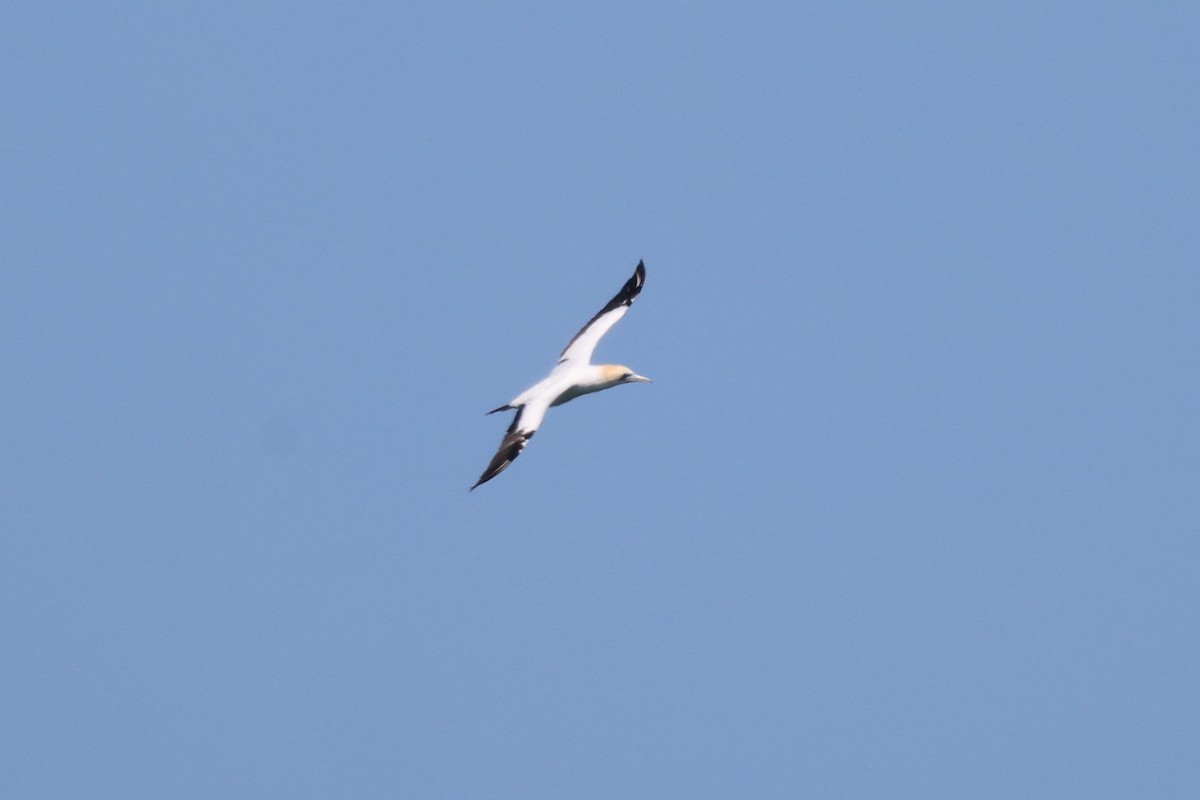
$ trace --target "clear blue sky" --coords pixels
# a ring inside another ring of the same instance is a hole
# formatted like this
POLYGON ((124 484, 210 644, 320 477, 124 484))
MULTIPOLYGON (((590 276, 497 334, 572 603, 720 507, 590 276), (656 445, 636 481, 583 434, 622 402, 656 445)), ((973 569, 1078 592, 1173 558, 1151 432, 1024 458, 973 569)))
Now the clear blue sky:
POLYGON ((4 121, 0 122, 0 793, 11 798, 1179 798, 1200 796, 1200 425, 1200 46, 1200 7, 1193 3, 823 4, 240 4, 9 3, 0 37, 4 121), (641 257, 648 267, 646 291, 597 352, 655 379, 559 407, 511 470, 469 495, 507 423, 482 414, 544 375, 569 336, 615 292, 641 257))

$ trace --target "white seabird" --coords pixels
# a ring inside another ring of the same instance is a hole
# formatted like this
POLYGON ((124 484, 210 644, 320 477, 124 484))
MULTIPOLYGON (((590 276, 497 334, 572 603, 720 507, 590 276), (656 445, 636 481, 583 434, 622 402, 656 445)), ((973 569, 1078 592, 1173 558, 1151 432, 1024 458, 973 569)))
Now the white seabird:
POLYGON ((507 403, 486 413, 490 414, 508 410, 517 411, 496 454, 471 490, 497 476, 517 458, 541 424, 548 409, 565 403, 579 396, 631 382, 649 382, 651 380, 622 365, 591 365, 592 354, 601 338, 624 316, 642 289, 645 279, 645 264, 640 260, 634 273, 621 289, 571 340, 562 352, 556 365, 548 376, 507 403))

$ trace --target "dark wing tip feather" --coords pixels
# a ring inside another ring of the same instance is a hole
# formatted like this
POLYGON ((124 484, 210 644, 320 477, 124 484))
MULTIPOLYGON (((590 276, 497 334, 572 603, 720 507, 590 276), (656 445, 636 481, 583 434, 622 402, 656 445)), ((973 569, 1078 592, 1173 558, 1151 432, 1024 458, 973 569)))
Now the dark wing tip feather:
POLYGON ((639 261, 634 273, 626 282, 621 289, 600 312, 595 315, 594 319, 621 305, 630 305, 639 294, 644 285, 645 279, 645 269, 643 261, 639 261))
POLYGON ((634 273, 622 288, 621 295, 627 295, 627 302, 631 302, 640 293, 645 281, 645 270, 644 261, 640 260, 634 272, 634 273))
POLYGON ((497 452, 485 470, 475 484, 470 487, 470 491, 500 474, 518 457, 530 439, 536 431, 515 431, 510 430, 504 438, 497 452))

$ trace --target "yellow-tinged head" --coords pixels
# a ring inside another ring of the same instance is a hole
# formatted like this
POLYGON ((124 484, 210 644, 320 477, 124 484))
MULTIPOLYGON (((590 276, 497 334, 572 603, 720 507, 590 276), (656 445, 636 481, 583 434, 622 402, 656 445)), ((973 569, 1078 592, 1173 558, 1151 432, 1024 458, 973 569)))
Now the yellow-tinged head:
POLYGON ((604 380, 614 385, 622 383, 635 382, 652 382, 649 378, 639 375, 629 368, 622 365, 604 365, 601 367, 604 380))

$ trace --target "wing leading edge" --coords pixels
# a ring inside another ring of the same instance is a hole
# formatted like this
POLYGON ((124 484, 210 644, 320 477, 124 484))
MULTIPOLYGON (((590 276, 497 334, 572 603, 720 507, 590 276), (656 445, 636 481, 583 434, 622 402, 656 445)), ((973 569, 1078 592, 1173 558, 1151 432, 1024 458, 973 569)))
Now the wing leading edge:
POLYGON ((590 363, 594 351, 599 341, 625 314, 642 289, 645 281, 645 269, 643 261, 639 261, 634 273, 615 296, 575 335, 561 353, 558 362, 559 366, 569 363, 590 363))

